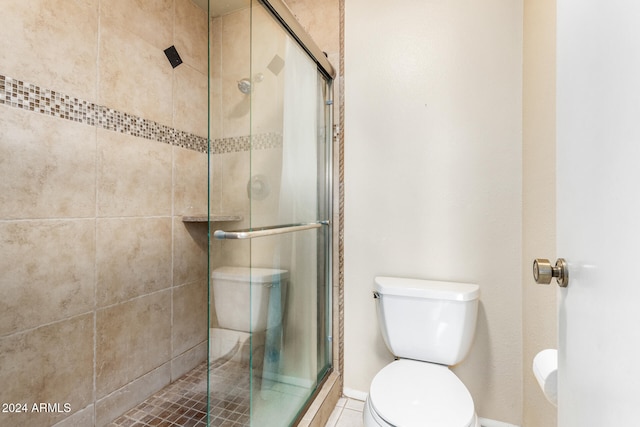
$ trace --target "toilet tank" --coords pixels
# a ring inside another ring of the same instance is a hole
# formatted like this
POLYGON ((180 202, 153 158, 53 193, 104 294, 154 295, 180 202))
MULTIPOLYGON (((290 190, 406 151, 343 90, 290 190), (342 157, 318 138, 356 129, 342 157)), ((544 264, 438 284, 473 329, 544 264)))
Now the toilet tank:
POLYGON ((282 317, 286 296, 286 288, 288 277, 288 271, 277 269, 224 266, 216 269, 212 273, 213 296, 219 328, 246 332, 259 332, 267 329, 267 322, 279 323, 282 317))
POLYGON ((478 307, 479 286, 474 284, 387 277, 376 277, 374 287, 377 304, 378 320, 385 343, 391 352, 397 357, 431 362, 450 366, 459 363, 469 351, 475 332, 478 307))

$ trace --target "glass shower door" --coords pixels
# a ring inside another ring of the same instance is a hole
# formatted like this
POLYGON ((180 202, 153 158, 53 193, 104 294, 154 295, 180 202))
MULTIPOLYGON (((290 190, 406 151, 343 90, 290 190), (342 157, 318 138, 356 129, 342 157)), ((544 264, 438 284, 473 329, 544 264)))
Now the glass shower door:
MULTIPOLYGON (((252 22, 252 137, 250 190, 251 194, 251 228, 275 227, 281 234, 251 239, 251 264, 255 267, 267 267, 284 275, 279 287, 271 287, 268 315, 269 319, 264 339, 264 352, 255 352, 254 357, 263 357, 262 363, 254 363, 252 391, 252 426, 285 426, 293 422, 329 367, 330 356, 327 333, 329 291, 330 215, 328 180, 330 158, 327 129, 329 84, 318 72, 317 66, 292 37, 256 2, 252 22)), ((253 293, 251 305, 264 304, 258 293, 253 293)))
MULTIPOLYGON (((243 211, 242 227, 235 228, 230 224, 214 224, 217 230, 211 235, 219 242, 211 244, 213 277, 212 298, 215 303, 214 324, 235 310, 244 321, 230 332, 219 326, 215 333, 242 336, 238 330, 247 331, 248 360, 240 359, 247 370, 235 378, 237 383, 246 382, 248 387, 249 421, 243 425, 266 427, 294 425, 331 366, 330 323, 331 294, 331 131, 331 80, 319 71, 317 64, 265 6, 265 1, 252 1, 249 13, 250 66, 236 72, 234 86, 237 108, 221 105, 221 111, 228 110, 226 121, 230 122, 243 106, 249 106, 248 123, 248 151, 214 161, 213 166, 234 171, 236 178, 214 186, 221 186, 223 195, 232 187, 243 194, 246 203, 234 207, 243 211), (243 289, 241 301, 234 301, 215 288, 225 280, 234 282, 243 289)), ((210 365, 219 371, 209 379, 212 394, 224 395, 225 391, 213 384, 234 358, 225 356, 210 365)), ((227 18, 228 24, 221 24, 221 36, 239 19, 227 18)), ((223 196, 220 210, 226 210, 223 196)), ((222 64, 220 69, 232 69, 222 64)))

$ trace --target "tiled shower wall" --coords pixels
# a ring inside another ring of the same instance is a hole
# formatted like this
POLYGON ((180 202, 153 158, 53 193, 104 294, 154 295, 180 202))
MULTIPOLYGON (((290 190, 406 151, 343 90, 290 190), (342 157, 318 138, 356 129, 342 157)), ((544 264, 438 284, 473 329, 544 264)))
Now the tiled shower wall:
POLYGON ((3 2, 0 17, 0 70, 3 98, 0 108, 0 369, 0 403, 26 404, 27 413, 0 413, 0 426, 103 425, 206 359, 207 319, 207 247, 206 224, 183 224, 180 216, 207 211, 207 155, 201 152, 207 135, 207 16, 188 0, 9 0, 3 2), (185 62, 173 70, 162 51, 173 44, 185 62), (46 412, 34 412, 33 404, 50 403, 46 412))

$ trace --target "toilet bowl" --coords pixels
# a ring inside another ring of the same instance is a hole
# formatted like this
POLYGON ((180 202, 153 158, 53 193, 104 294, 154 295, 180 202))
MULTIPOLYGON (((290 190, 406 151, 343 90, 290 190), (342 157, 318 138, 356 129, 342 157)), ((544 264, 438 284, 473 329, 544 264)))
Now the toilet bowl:
POLYGON ((477 285, 460 283, 381 277, 376 277, 374 295, 376 299, 379 323, 384 340, 390 350, 399 359, 384 367, 373 379, 363 412, 364 427, 479 427, 472 397, 463 383, 448 367, 461 361, 469 350, 475 330, 479 290, 477 285))
POLYGON ((479 427, 471 395, 456 375, 445 366, 430 363, 400 359, 389 364, 378 373, 373 380, 363 413, 366 427, 411 427, 415 426, 425 427, 429 426, 440 427, 479 427))

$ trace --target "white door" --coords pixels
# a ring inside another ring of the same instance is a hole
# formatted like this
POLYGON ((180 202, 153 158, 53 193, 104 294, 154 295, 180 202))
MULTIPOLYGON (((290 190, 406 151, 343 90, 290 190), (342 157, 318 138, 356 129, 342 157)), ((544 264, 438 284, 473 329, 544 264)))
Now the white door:
POLYGON ((569 261, 569 287, 559 290, 559 316, 558 427, 611 427, 640 425, 640 0, 557 0, 557 255, 569 261))

